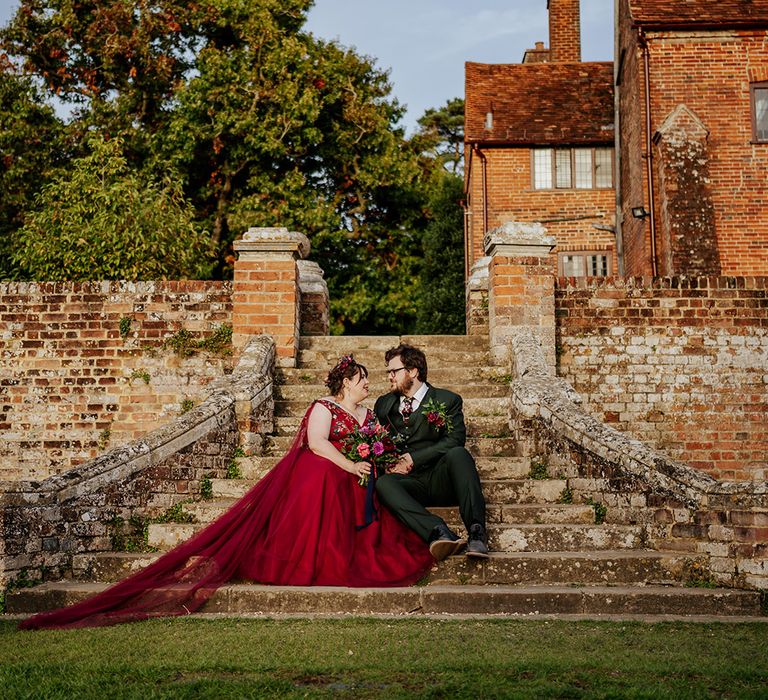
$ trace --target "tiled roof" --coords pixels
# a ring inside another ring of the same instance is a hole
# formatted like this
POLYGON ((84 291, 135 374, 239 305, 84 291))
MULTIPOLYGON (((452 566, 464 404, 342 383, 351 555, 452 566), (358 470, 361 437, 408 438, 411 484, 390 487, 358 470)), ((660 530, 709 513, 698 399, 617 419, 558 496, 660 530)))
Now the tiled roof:
POLYGON ((465 141, 472 142, 516 144, 613 143, 614 134, 613 63, 478 64, 466 62, 465 103, 465 141), (492 129, 486 129, 486 116, 489 111, 493 113, 492 129))
POLYGON ((768 0, 629 0, 633 20, 638 24, 652 26, 686 26, 690 25, 715 27, 719 26, 768 25, 768 0))

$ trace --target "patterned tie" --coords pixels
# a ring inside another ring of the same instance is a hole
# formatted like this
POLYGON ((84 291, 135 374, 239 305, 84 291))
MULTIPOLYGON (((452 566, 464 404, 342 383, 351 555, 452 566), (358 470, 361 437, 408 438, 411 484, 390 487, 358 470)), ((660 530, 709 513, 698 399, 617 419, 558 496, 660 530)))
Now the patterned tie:
POLYGON ((402 404, 401 409, 401 413, 403 417, 404 422, 408 423, 410 416, 413 411, 413 398, 405 397, 402 404))

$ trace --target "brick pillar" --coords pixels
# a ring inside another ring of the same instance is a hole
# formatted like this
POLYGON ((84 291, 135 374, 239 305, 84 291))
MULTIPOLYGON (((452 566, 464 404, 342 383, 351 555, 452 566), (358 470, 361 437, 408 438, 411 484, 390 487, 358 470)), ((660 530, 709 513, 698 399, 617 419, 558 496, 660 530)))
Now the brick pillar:
POLYGON ((276 344, 276 359, 280 366, 295 366, 300 328, 300 294, 297 261, 308 256, 311 244, 305 235, 282 228, 251 228, 233 245, 238 257, 235 264, 233 292, 233 343, 236 349, 242 349, 251 335, 266 334, 273 336, 276 344))
POLYGON ((521 329, 531 329, 539 339, 547 363, 555 375, 555 335, 554 270, 550 255, 556 241, 541 224, 509 222, 487 232, 484 242, 486 255, 490 256, 488 287, 490 346, 492 362, 504 366, 510 362, 509 341, 521 329))
POLYGON ((549 0, 548 5, 549 10, 550 62, 566 63, 581 62, 580 27, 580 0, 549 0))

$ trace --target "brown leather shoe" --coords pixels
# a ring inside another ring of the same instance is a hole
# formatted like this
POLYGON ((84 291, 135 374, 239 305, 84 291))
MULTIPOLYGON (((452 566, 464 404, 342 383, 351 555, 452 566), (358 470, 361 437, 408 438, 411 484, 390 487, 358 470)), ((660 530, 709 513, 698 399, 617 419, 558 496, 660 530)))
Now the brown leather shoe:
POLYGON ((460 551, 466 545, 466 539, 461 538, 443 523, 433 529, 429 542, 429 546, 430 552, 436 561, 440 561, 460 551))

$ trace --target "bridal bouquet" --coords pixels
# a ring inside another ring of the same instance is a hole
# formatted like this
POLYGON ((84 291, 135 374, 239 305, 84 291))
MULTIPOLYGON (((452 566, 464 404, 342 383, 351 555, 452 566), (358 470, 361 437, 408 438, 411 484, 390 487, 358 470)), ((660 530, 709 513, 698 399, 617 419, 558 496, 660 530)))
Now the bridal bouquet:
MULTIPOLYGON (((367 423, 351 433, 344 439, 342 452, 345 456, 354 461, 365 461, 371 463, 378 474, 384 473, 387 468, 398 460, 400 451, 399 439, 394 437, 381 425, 377 423, 367 423)), ((363 475, 359 482, 361 486, 367 486, 368 480, 368 475, 363 475)))

